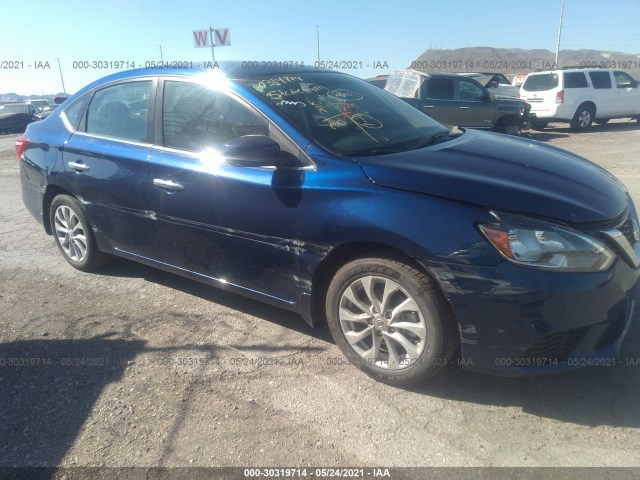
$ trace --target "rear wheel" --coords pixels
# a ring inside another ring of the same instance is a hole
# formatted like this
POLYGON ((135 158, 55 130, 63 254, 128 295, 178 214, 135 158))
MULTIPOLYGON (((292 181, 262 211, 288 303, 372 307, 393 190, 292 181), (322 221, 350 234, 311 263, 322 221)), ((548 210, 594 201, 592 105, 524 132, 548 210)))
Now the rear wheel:
POLYGON ((50 210, 50 222, 56 244, 67 262, 77 269, 83 271, 91 271, 104 265, 111 257, 99 250, 92 231, 86 219, 80 203, 74 197, 67 195, 57 195, 52 202, 50 210))
POLYGON ((439 290, 425 274, 401 262, 382 258, 363 258, 348 263, 338 271, 329 286, 326 299, 326 310, 329 328, 336 342, 349 361, 377 380, 394 385, 405 386, 422 382, 435 374, 456 352, 459 337, 451 314, 439 290))
POLYGON ((579 131, 583 131, 589 128, 592 123, 594 118, 595 112, 592 106, 585 104, 580 105, 571 121, 570 125, 573 130, 579 131))

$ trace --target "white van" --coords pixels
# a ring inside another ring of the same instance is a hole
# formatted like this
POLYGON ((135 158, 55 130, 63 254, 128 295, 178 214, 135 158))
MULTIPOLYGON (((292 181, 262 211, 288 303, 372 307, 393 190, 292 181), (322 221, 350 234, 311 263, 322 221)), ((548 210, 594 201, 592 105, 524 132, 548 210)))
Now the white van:
POLYGON ((583 130, 589 128, 593 122, 603 124, 614 118, 633 118, 640 121, 640 83, 634 79, 626 72, 619 70, 592 68, 586 69, 575 68, 569 69, 538 72, 528 74, 520 90, 520 97, 531 105, 529 120, 532 128, 542 131, 549 121, 569 122, 573 130, 583 130))

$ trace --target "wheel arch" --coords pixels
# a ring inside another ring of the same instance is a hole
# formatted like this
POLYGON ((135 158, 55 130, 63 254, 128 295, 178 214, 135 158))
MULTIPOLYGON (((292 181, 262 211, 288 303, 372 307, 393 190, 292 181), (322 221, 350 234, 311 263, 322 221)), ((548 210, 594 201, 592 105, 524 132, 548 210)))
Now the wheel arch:
POLYGON ((67 190, 57 185, 53 185, 49 184, 51 185, 47 185, 45 192, 43 196, 43 223, 46 234, 52 235, 53 233, 50 220, 50 212, 51 204, 54 198, 59 195, 62 194, 68 195, 75 198, 75 196, 67 190))
POLYGON ((402 250, 387 244, 370 241, 354 241, 339 245, 331 250, 322 260, 316 268, 312 279, 311 296, 311 317, 314 326, 326 322, 325 299, 329 284, 337 271, 344 265, 359 258, 378 257, 400 261, 428 276, 437 287, 439 294, 454 318, 453 310, 437 278, 423 265, 413 257, 402 250))
POLYGON ((591 100, 586 100, 579 103, 574 112, 574 116, 582 106, 589 106, 593 109, 594 115, 594 119, 596 118, 598 111, 596 104, 591 100))

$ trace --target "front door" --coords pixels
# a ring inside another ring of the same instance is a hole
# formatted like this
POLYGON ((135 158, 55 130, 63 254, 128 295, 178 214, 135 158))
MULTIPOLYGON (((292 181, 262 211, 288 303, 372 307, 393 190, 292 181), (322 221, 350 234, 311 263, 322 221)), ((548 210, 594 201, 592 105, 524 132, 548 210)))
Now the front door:
POLYGON ((268 123, 240 100, 206 86, 178 80, 165 80, 162 89, 162 137, 150 155, 150 208, 156 215, 164 263, 219 282, 232 284, 238 287, 289 302, 295 301, 297 296, 297 255, 294 241, 297 229, 297 205, 295 191, 300 192, 302 178, 300 172, 285 173, 274 168, 240 166, 226 163, 218 151, 225 142, 244 135, 256 134, 269 135, 268 123))

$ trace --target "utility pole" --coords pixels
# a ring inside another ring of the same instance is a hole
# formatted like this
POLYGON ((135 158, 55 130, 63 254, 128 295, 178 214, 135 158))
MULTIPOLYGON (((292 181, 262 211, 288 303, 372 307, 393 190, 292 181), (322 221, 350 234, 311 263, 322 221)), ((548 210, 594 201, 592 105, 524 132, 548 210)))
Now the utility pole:
POLYGON ((563 18, 564 0, 561 0, 561 6, 560 17, 558 35, 557 39, 557 43, 555 59, 555 68, 559 68, 559 64, 558 63, 560 44, 562 27, 563 18))
POLYGON ((163 56, 162 45, 156 45, 158 46, 160 51, 161 63, 163 63, 163 56))
POLYGON ((211 26, 210 29, 210 38, 211 44, 212 60, 215 65, 215 60, 214 43, 214 39, 213 34, 214 30, 211 26))
POLYGON ((320 26, 316 25, 316 33, 317 53, 317 61, 319 67, 320 61, 320 42, 319 31, 319 27, 320 26))
POLYGON ((61 68, 60 59, 59 57, 56 57, 58 62, 59 70, 60 75, 63 89, 63 93, 66 94, 66 90, 65 86, 62 72, 61 68))

